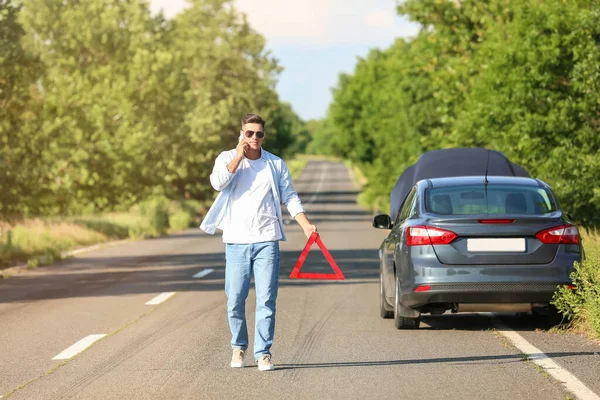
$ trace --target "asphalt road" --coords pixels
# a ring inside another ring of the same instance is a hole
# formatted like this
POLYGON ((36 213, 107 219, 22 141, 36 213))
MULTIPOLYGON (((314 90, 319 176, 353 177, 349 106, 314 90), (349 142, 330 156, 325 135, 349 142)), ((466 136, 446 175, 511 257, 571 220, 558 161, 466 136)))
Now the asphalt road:
MULTIPOLYGON (((196 229, 176 235, 92 251, 62 262, 0 281, 0 396, 12 399, 228 399, 247 398, 270 399, 379 399, 416 398, 439 399, 544 399, 593 398, 600 393, 600 345, 582 336, 548 332, 549 322, 511 315, 466 314, 425 317, 419 331, 400 331, 378 315, 378 270, 377 249, 386 232, 370 227, 371 216, 356 206, 356 192, 345 165, 332 162, 311 162, 295 185, 322 238, 348 279, 336 282, 292 280, 288 277, 306 241, 295 221, 287 225, 288 241, 281 243, 282 267, 273 360, 279 369, 260 373, 253 364, 243 369, 231 369, 224 283, 224 246, 219 235, 210 237, 196 229), (532 361, 541 358, 556 362, 554 369, 569 372, 586 390, 575 393, 532 361), (502 331, 505 324, 536 349, 534 355, 516 347, 502 331), (63 352, 90 335, 105 335, 74 356, 62 353, 65 359, 54 359, 63 352), (145 304, 163 293, 175 293, 159 304, 145 304)), ((327 264, 315 245, 302 272, 328 272, 327 264)), ((252 344, 254 295, 251 291, 247 309, 252 344)))

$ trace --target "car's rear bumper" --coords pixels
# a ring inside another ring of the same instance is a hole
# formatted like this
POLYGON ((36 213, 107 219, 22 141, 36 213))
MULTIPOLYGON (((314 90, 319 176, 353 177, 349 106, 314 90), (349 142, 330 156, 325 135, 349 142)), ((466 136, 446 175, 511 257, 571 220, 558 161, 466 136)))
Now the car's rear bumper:
POLYGON ((557 283, 459 283, 419 285, 414 288, 422 291, 416 291, 400 294, 400 302, 407 307, 415 308, 434 303, 475 303, 479 304, 508 303, 549 303, 558 287, 570 282, 559 282, 557 283), (424 290, 428 285, 429 289, 424 290))

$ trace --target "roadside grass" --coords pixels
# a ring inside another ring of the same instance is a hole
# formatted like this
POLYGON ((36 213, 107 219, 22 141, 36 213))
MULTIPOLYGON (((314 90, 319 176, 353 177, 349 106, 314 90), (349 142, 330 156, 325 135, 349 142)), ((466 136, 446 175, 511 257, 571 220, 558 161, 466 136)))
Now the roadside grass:
POLYGON ((103 242, 111 239, 100 231, 92 230, 80 225, 64 221, 51 221, 40 219, 33 219, 13 226, 3 225, 0 235, 0 268, 9 266, 13 264, 26 262, 32 268, 45 263, 50 263, 60 259, 61 253, 72 248, 103 242))
POLYGON ((388 199, 378 198, 374 198, 369 192, 364 190, 368 184, 368 180, 362 170, 357 164, 347 160, 343 161, 352 174, 352 179, 354 187, 359 193, 357 197, 357 203, 361 208, 374 214, 388 213, 388 207, 385 203, 388 199))
MULTIPOLYGON (((361 169, 355 164, 347 160, 343 162, 352 173, 353 175, 353 184, 357 190, 361 190, 368 182, 368 181, 361 169)), ((370 204, 366 206, 370 206, 370 204)))
MULTIPOLYGON (((12 266, 26 264, 30 268, 52 263, 62 258, 63 253, 75 249, 121 239, 140 239, 160 236, 199 225, 213 199, 209 199, 203 202, 194 200, 174 201, 161 196, 155 196, 136 204, 127 211, 92 215, 30 219, 14 224, 10 224, 0 221, 0 279, 9 275, 1 270, 12 266)), ((299 157, 286 162, 294 180, 300 175, 311 157, 299 157)))
POLYGON ((74 216, 30 219, 14 224, 0 223, 0 270, 11 266, 25 264, 30 268, 52 263, 62 258, 64 252, 78 248, 121 239, 139 239, 158 236, 185 229, 198 222, 207 209, 207 205, 196 201, 170 201, 163 197, 154 197, 132 207, 128 212, 112 213, 96 215, 74 216))
POLYGON ((585 260, 577 264, 574 272, 571 277, 576 287, 572 290, 565 288, 561 288, 554 296, 553 303, 564 316, 571 320, 569 327, 575 331, 585 333, 597 339, 600 339, 600 232, 596 231, 584 231, 582 234, 582 241, 585 252, 585 260))
POLYGON ((297 179, 305 168, 309 160, 308 159, 301 156, 300 156, 288 161, 286 161, 286 165, 287 165, 293 180, 297 179))

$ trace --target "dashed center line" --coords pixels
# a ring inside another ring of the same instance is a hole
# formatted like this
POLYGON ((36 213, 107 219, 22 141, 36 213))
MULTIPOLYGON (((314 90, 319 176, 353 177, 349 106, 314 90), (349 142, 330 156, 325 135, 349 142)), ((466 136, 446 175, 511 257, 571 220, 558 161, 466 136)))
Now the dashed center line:
POLYGON ((94 334, 86 337, 77 342, 57 355, 51 360, 64 360, 69 359, 73 357, 79 353, 83 351, 97 341, 101 339, 107 335, 105 334, 94 334))
POLYGON ((194 275, 193 274, 193 278, 200 278, 204 277, 213 272, 214 272, 214 269, 205 269, 199 272, 194 275))
POLYGON ((314 193, 311 197, 307 203, 307 205, 313 203, 317 198, 321 191, 322 186, 325 181, 326 175, 327 177, 327 172, 329 165, 328 163, 325 163, 322 170, 320 179, 314 193))
POLYGON ((157 305, 167 300, 171 297, 177 293, 175 292, 166 292, 159 295, 158 295, 151 300, 145 303, 145 305, 157 305))

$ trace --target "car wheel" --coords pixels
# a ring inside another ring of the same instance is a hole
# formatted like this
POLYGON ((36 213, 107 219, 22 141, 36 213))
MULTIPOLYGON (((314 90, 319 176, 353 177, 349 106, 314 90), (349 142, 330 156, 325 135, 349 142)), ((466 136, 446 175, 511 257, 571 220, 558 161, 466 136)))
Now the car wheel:
POLYGON ((400 310, 399 293, 399 282, 397 278, 396 281, 395 296, 394 319, 395 327, 398 329, 415 329, 419 328, 420 322, 420 317, 415 318, 405 317, 399 315, 400 310))
POLYGON ((383 274, 381 270, 380 271, 380 292, 379 296, 380 312, 380 316, 384 319, 390 319, 394 316, 394 312, 392 308, 388 305, 386 300, 385 298, 385 294, 383 284, 383 274))

